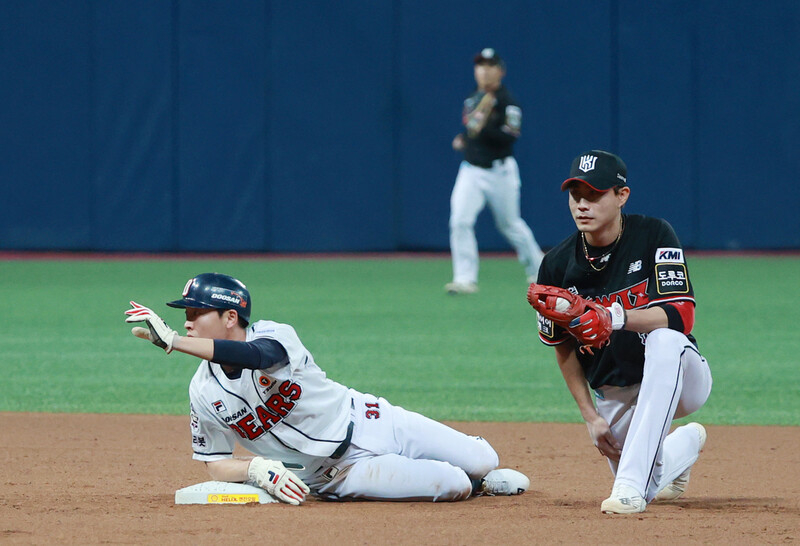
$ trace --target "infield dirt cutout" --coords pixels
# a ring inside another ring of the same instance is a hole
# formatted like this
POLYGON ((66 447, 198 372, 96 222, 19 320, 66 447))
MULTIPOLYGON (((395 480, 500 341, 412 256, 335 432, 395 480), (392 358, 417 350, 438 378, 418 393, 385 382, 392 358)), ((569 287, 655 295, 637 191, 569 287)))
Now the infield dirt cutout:
POLYGON ((457 503, 324 502, 311 499, 299 508, 283 504, 213 505, 174 505, 175 490, 210 479, 203 464, 192 460, 188 417, 132 415, 0 413, 3 464, 0 468, 0 543, 7 544, 401 544, 645 544, 752 544, 756 543, 797 544, 800 540, 800 427, 708 427, 708 441, 693 471, 686 497, 675 502, 650 504, 646 512, 633 516, 603 516, 598 508, 611 489, 612 477, 605 461, 590 444, 585 426, 578 424, 484 423, 447 423, 462 431, 486 437, 500 454, 501 465, 518 469, 531 477, 531 490, 521 496, 476 498, 457 503))

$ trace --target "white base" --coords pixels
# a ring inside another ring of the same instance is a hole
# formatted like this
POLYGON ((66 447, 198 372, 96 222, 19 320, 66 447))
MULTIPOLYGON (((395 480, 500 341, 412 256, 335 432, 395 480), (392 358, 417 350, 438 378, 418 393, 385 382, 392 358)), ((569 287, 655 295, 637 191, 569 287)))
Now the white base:
POLYGON ((263 504, 279 502, 264 490, 248 483, 234 483, 218 481, 208 481, 177 490, 175 494, 175 504, 239 504, 256 503, 263 504))

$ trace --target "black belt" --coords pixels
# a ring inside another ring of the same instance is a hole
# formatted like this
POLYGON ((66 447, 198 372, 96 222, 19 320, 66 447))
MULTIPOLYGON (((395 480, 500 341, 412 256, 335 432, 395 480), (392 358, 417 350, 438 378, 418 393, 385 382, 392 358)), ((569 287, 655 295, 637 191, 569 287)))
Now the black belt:
POLYGON ((487 169, 494 167, 494 161, 498 161, 502 164, 504 164, 506 159, 511 156, 505 156, 507 157, 499 158, 495 159, 488 162, 473 162, 467 161, 472 165, 482 168, 487 169))
POLYGON ((345 452, 351 443, 353 432, 354 426, 354 422, 351 420, 348 426, 346 436, 345 438, 337 448, 331 455, 330 458, 335 459, 339 459, 345 452))

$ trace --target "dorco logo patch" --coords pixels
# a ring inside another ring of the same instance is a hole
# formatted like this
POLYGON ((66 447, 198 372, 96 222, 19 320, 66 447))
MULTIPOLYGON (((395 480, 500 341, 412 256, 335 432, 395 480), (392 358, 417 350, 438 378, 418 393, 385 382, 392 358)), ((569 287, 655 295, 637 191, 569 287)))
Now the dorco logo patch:
POLYGON ((657 248, 655 255, 655 264, 664 263, 684 263, 683 252, 681 248, 657 248))
POLYGON ((685 265, 671 263, 669 264, 658 264, 655 268, 657 284, 657 290, 659 294, 684 293, 689 293, 689 287, 688 278, 685 265))

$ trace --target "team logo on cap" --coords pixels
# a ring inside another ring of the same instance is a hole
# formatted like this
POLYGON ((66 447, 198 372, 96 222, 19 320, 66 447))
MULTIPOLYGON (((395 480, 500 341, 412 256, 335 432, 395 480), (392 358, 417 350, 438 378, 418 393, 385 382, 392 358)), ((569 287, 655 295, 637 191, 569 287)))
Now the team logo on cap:
POLYGON ((187 282, 182 292, 182 296, 185 297, 189 294, 190 289, 195 279, 191 277, 187 282))
POLYGON ((588 172, 589 171, 594 170, 597 157, 592 155, 588 155, 584 156, 581 156, 580 160, 579 169, 584 172, 588 172))

